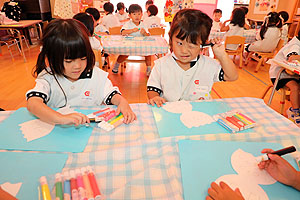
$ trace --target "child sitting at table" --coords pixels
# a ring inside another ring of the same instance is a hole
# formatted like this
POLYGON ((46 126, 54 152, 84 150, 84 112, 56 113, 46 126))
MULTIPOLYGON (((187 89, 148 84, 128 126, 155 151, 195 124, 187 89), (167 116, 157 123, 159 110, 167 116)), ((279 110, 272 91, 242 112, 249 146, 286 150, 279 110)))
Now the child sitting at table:
POLYGON ((114 7, 112 3, 108 2, 104 3, 103 7, 105 14, 105 16, 103 16, 102 21, 103 22, 101 22, 104 27, 109 30, 109 28, 119 26, 121 25, 118 18, 114 15, 113 16, 114 7))
POLYGON ((154 5, 150 5, 148 8, 147 13, 148 17, 143 21, 144 25, 148 28, 146 29, 160 27, 161 21, 160 17, 156 16, 158 12, 158 8, 154 5))
POLYGON ((93 52, 88 38, 89 33, 85 26, 79 21, 72 19, 57 19, 50 22, 46 27, 43 33, 41 53, 39 53, 34 73, 37 77, 35 87, 26 93, 27 101, 27 109, 43 121, 53 124, 73 124, 77 125, 91 122, 86 115, 79 113, 62 114, 50 108, 61 108, 67 106, 98 106, 104 103, 108 105, 112 104, 117 105, 117 113, 123 113, 124 117, 124 123, 129 123, 136 119, 135 115, 132 111, 126 99, 121 96, 117 87, 114 87, 108 77, 108 73, 98 68, 94 67, 95 61, 95 56, 93 52))
MULTIPOLYGON (((129 16, 131 20, 124 24, 124 25, 121 30, 121 34, 124 36, 128 35, 137 36, 147 36, 151 35, 146 31, 148 31, 147 29, 141 21, 142 15, 142 8, 137 4, 131 4, 129 7, 129 16)), ((112 70, 113 73, 118 73, 118 70, 120 63, 124 62, 128 57, 128 55, 119 55, 115 64, 112 70)), ((145 56, 145 60, 147 68, 147 75, 148 77, 151 71, 151 56, 145 56)))
POLYGON ((283 43, 286 44, 288 40, 288 31, 289 27, 287 23, 285 22, 287 22, 289 18, 289 14, 285 11, 280 11, 279 14, 281 19, 283 23, 281 30, 281 40, 282 38, 285 42, 283 43))
POLYGON ((148 13, 147 15, 148 8, 149 6, 154 4, 153 1, 154 0, 147 0, 145 4, 145 10, 142 17, 142 21, 144 21, 147 17, 148 19, 148 13))
POLYGON ((220 31, 221 25, 222 27, 222 22, 220 20, 222 17, 222 10, 220 9, 215 9, 213 12, 213 21, 211 31, 218 31, 216 32, 220 31))
POLYGON ((101 35, 108 35, 109 33, 108 29, 106 29, 103 25, 98 23, 98 22, 100 18, 100 13, 98 9, 94 8, 87 8, 85 11, 85 13, 87 13, 93 16, 94 20, 94 32, 101 35))
MULTIPOLYGON (((224 36, 225 39, 227 36, 231 36, 235 35, 239 36, 243 36, 244 32, 245 16, 243 9, 239 8, 235 8, 232 12, 231 19, 229 20, 225 20, 220 29, 221 32, 226 31, 227 31, 224 36), (230 21, 229 25, 227 25, 225 24, 229 21, 230 21)), ((227 44, 226 47, 226 49, 231 50, 235 50, 237 49, 239 45, 237 44, 227 44)))
POLYGON ((212 48, 215 55, 219 62, 216 60, 200 54, 202 44, 205 44, 208 38, 212 24, 211 18, 207 15, 199 10, 193 9, 184 9, 177 12, 173 20, 169 33, 170 42, 169 40, 171 53, 155 61, 155 65, 150 75, 147 85, 148 103, 159 107, 167 101, 176 101, 185 100, 190 101, 206 99, 210 99, 210 94, 213 83, 219 81, 232 81, 237 80, 238 74, 235 65, 226 53, 224 47, 219 39, 215 39, 211 41, 214 44, 212 48))
POLYGON ((250 25, 248 20, 247 17, 248 11, 249 11, 247 7, 243 6, 239 8, 241 8, 241 10, 242 8, 245 14, 245 20, 244 29, 249 30, 250 29, 250 25))
POLYGON ((123 2, 119 2, 117 5, 117 8, 115 16, 118 18, 121 25, 124 25, 125 22, 129 21, 129 17, 127 12, 125 12, 125 6, 123 2))
POLYGON ((278 13, 274 12, 270 12, 265 18, 264 22, 257 36, 257 41, 254 42, 246 46, 245 50, 248 52, 258 51, 259 52, 272 52, 276 47, 279 41, 281 36, 281 32, 280 28, 282 27, 282 22, 280 18, 278 13))
MULTIPOLYGON (((290 119, 296 124, 300 127, 300 112, 299 108, 300 104, 300 76, 296 74, 291 73, 288 71, 283 71, 280 76, 279 80, 277 84, 276 89, 277 90, 284 87, 285 86, 289 88, 290 90, 290 98, 291 106, 287 111, 288 118, 290 119)), ((300 31, 299 31, 297 36, 295 37, 291 40, 278 52, 274 58, 275 59, 281 61, 286 60, 290 61, 295 60, 300 60, 300 31)), ((280 71, 281 67, 274 63, 272 63, 270 67, 269 74, 273 85, 275 81, 278 73, 280 71)))

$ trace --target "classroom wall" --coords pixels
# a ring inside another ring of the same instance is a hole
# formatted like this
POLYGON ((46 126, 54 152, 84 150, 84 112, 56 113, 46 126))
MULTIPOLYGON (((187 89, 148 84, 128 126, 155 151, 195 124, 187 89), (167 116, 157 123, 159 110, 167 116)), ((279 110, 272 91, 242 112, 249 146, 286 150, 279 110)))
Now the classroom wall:
MULTIPOLYGON (((288 21, 290 23, 292 20, 292 15, 294 12, 294 10, 297 4, 298 7, 298 0, 279 0, 278 5, 278 9, 276 10, 277 12, 282 11, 287 11, 289 13, 290 17, 288 21)), ((249 7, 248 18, 250 19, 259 20, 263 20, 265 16, 265 14, 253 14, 253 12, 255 4, 255 0, 250 0, 249 7)))
POLYGON ((198 9, 205 13, 211 17, 212 17, 213 11, 213 10, 217 8, 217 6, 218 0, 194 0, 194 8, 197 9, 198 9))

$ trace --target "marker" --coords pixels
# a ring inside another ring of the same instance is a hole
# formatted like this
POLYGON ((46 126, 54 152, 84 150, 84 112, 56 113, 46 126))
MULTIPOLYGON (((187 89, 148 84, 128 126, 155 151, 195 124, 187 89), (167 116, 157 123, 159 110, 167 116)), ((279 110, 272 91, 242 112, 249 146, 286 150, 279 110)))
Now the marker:
POLYGON ((235 132, 234 131, 233 128, 232 130, 230 126, 225 123, 227 122, 225 122, 221 119, 220 118, 216 121, 219 123, 225 128, 229 131, 231 132, 235 132))
POLYGON ((108 113, 115 112, 115 110, 111 109, 109 109, 103 112, 97 113, 96 116, 101 117, 103 117, 103 115, 107 115, 108 113))
POLYGON ((1 188, 1 185, 0 187, 0 199, 9 200, 18 200, 18 199, 6 191, 1 188))
POLYGON ((95 115, 99 113, 104 112, 110 109, 111 108, 107 108, 100 110, 93 113, 95 115))
POLYGON ((89 180, 87 175, 87 171, 85 167, 82 167, 81 170, 82 175, 83 179, 84 186, 86 190, 86 193, 88 200, 94 200, 94 196, 89 180))
POLYGON ((200 49, 201 48, 213 47, 215 44, 211 42, 209 43, 205 43, 207 44, 200 45, 200 49))
POLYGON ((257 123, 245 115, 241 113, 237 113, 249 121, 253 123, 257 123))
POLYGON ((288 147, 275 151, 274 152, 262 155, 263 156, 256 157, 256 160, 259 162, 266 160, 268 160, 269 159, 268 154, 275 154, 279 156, 285 155, 286 154, 291 153, 296 151, 296 148, 293 146, 289 146, 291 147, 288 147))
POLYGON ((45 176, 41 176, 43 177, 40 177, 40 181, 41 187, 42 192, 43 200, 51 200, 51 197, 49 189, 47 182, 47 180, 45 176))
POLYGON ((60 173, 57 173, 55 176, 55 188, 56 196, 55 200, 64 200, 63 193, 62 182, 62 178, 60 173))
POLYGON ((234 115, 230 117, 232 118, 231 119, 233 120, 241 126, 242 126, 243 130, 246 124, 241 121, 234 115))
POLYGON ((243 130, 243 126, 236 122, 237 121, 232 118, 234 117, 230 117, 228 116, 224 118, 233 124, 237 127, 238 127, 239 130, 243 130))
POLYGON ((100 200, 101 198, 101 194, 99 189, 97 183, 95 176, 90 166, 87 167, 89 182, 90 180, 91 188, 92 188, 95 200, 100 200))
POLYGON ((71 190, 71 194, 72 200, 79 200, 79 196, 78 191, 77 182, 75 178, 75 174, 74 170, 70 170, 70 175, 71 179, 70 180, 71 190))
POLYGON ((116 114, 117 113, 113 112, 111 113, 103 119, 105 120, 103 121, 107 121, 107 122, 112 119, 115 118, 116 114))
POLYGON ((75 171, 77 182, 78 189, 79 195, 79 199, 82 200, 87 200, 86 193, 84 186, 83 179, 80 169, 76 169, 75 171))
POLYGON ((70 176, 68 171, 66 171, 63 173, 64 181, 64 200, 71 200, 71 193, 70 180, 70 176))
POLYGON ((112 125, 117 121, 123 118, 124 117, 122 113, 120 113, 115 119, 110 122, 111 126, 112 125))

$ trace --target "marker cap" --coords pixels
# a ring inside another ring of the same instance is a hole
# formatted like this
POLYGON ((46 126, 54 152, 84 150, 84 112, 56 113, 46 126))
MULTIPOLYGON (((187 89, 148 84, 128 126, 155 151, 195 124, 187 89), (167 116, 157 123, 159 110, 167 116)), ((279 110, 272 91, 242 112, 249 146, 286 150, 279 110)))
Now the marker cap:
POLYGON ((70 176, 69 171, 65 171, 64 170, 63 175, 65 181, 70 179, 70 176))
POLYGON ((47 180, 45 176, 41 176, 43 177, 40 177, 40 184, 43 185, 47 185, 47 180))
POLYGON ((70 176, 71 178, 75 178, 75 171, 74 170, 70 170, 70 176))
POLYGON ((55 176, 55 181, 57 182, 61 182, 62 180, 62 178, 61 173, 56 173, 55 176))
POLYGON ((93 171, 91 167, 92 166, 87 166, 87 170, 89 173, 93 173, 93 171))
POLYGON ((84 174, 88 171, 87 170, 86 167, 82 167, 81 169, 81 173, 84 174))
POLYGON ((76 169, 75 170, 75 174, 78 175, 82 175, 82 174, 79 168, 78 168, 76 169))

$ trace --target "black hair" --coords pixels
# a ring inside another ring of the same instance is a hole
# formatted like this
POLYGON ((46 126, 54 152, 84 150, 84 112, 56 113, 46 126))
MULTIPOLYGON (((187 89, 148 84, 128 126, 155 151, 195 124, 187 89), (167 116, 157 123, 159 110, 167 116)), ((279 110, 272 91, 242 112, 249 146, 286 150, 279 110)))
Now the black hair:
POLYGON ((182 9, 176 13, 173 20, 171 24, 171 27, 169 33, 169 43, 171 46, 171 52, 172 50, 172 38, 174 34, 178 34, 175 37, 181 40, 185 40, 189 42, 200 46, 199 41, 204 45, 207 40, 211 29, 212 23, 212 19, 206 14, 199 10, 193 9, 182 9))
POLYGON ((146 5, 152 5, 153 4, 153 0, 147 0, 145 4, 146 5))
POLYGON ((88 13, 92 15, 95 21, 98 21, 100 18, 100 13, 98 9, 94 8, 90 8, 92 7, 88 8, 85 10, 85 13, 88 13))
POLYGON ((237 25, 240 27, 244 27, 245 23, 245 13, 243 9, 239 8, 235 8, 232 12, 232 17, 230 23, 234 25, 234 26, 237 25))
POLYGON ((222 10, 220 9, 216 9, 212 12, 215 13, 221 13, 222 15, 222 10))
POLYGON ((114 11, 114 5, 112 3, 108 2, 106 2, 105 4, 104 2, 103 9, 110 14, 114 11))
POLYGON ((158 12, 158 8, 154 5, 150 5, 147 10, 148 11, 150 12, 150 16, 156 16, 158 12))
POLYGON ((297 36, 296 36, 299 41, 300 39, 300 31, 299 29, 297 36))
POLYGON ((285 23, 289 18, 289 16, 288 12, 284 11, 281 11, 278 13, 283 19, 285 23))
POLYGON ((36 76, 44 70, 53 75, 64 76, 64 59, 74 59, 86 57, 87 59, 87 65, 84 72, 86 72, 92 69, 95 63, 95 56, 91 47, 89 39, 89 33, 86 27, 80 22, 76 20, 72 19, 55 19, 48 24, 45 28, 43 32, 43 36, 41 41, 42 45, 41 53, 39 53, 36 65, 34 69, 34 74, 36 76), (49 65, 49 67, 46 63, 46 59, 49 65), (51 71, 47 70, 48 66, 51 71))
POLYGON ((85 26, 88 30, 90 34, 89 36, 93 36, 94 32, 94 21, 92 16, 86 13, 79 13, 75 15, 74 14, 73 19, 75 19, 79 21, 85 25, 85 26))
POLYGON ((119 2, 117 5, 117 10, 119 10, 124 9, 125 11, 125 6, 123 2, 119 2))
POLYGON ((261 39, 264 39, 264 36, 266 32, 268 29, 268 27, 274 27, 281 28, 282 26, 282 20, 280 18, 278 13, 276 12, 270 12, 266 17, 262 26, 261 25, 260 34, 261 39))
POLYGON ((142 9, 140 5, 136 4, 131 4, 129 7, 129 14, 137 12, 142 12, 142 9))
POLYGON ((241 10, 242 8, 246 16, 247 14, 249 9, 247 7, 243 6, 241 8, 240 6, 241 10))

